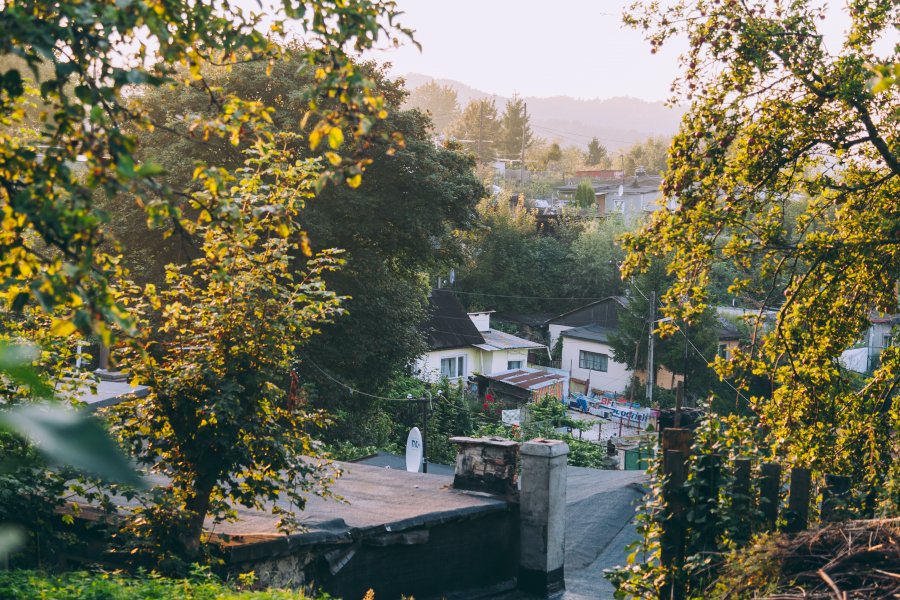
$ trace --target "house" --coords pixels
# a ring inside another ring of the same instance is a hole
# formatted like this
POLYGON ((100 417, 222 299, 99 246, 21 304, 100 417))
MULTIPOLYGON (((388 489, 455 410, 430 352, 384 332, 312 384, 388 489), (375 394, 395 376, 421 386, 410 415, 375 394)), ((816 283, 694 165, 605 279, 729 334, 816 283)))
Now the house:
POLYGON ((861 373, 870 373, 879 365, 880 355, 883 349, 892 345, 894 341, 893 329, 900 324, 900 314, 889 314, 871 311, 869 317, 869 326, 855 346, 841 353, 840 362, 846 369, 861 373))
POLYGON ((623 393, 632 379, 632 371, 624 364, 614 360, 612 347, 610 343, 610 336, 616 330, 596 324, 591 324, 567 329, 561 332, 562 346, 561 368, 568 369, 571 374, 572 383, 581 386, 587 394, 592 390, 623 393))
MULTIPOLYGON (((623 363, 615 361, 611 341, 619 327, 619 316, 622 310, 628 310, 629 299, 622 296, 612 296, 564 313, 548 321, 551 348, 559 341, 562 347, 560 368, 570 371, 573 388, 580 388, 584 391, 623 393, 634 376, 645 382, 646 374, 642 372, 634 373, 623 363)), ((717 353, 724 358, 729 358, 740 343, 741 335, 737 327, 726 318, 717 314, 718 328, 718 342, 717 353)), ((659 366, 656 375, 656 384, 661 387, 673 389, 682 377, 659 366)))
POLYGON ((524 367, 505 371, 489 375, 477 375, 479 397, 484 397, 489 393, 504 405, 514 407, 522 405, 549 395, 562 401, 568 394, 568 377, 561 373, 524 367))
MULTIPOLYGON (((659 208, 661 177, 657 176, 644 176, 636 175, 627 180, 621 179, 593 181, 592 184, 598 204, 597 210, 600 215, 621 214, 625 219, 630 220, 643 214, 652 212, 659 208)), ((577 187, 577 183, 570 183, 555 188, 561 203, 573 200, 577 187)))
POLYGON ((486 375, 526 367, 528 363, 528 352, 538 350, 547 352, 546 345, 515 336, 490 327, 490 318, 492 311, 466 313, 453 292, 444 288, 432 292, 430 299, 430 317, 424 328, 428 341, 428 352, 416 362, 415 368, 420 377, 432 382, 444 377, 452 381, 468 381, 473 374, 478 373, 486 375))

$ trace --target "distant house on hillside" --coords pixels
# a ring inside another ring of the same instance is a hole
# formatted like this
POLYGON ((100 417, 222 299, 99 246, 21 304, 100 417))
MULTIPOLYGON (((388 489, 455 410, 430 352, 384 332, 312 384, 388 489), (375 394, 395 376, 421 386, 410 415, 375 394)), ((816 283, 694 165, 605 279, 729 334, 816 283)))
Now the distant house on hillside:
POLYGON ((422 379, 433 381, 445 377, 453 381, 466 381, 475 373, 486 375, 527 367, 529 350, 547 350, 545 345, 505 333, 490 327, 490 311, 467 313, 451 290, 434 290, 430 298, 430 317, 423 330, 428 337, 429 351, 416 363, 416 371, 422 379))
MULTIPOLYGON (((597 209, 599 214, 619 214, 628 220, 643 214, 652 212, 659 208, 661 178, 657 176, 634 176, 625 181, 621 179, 613 180, 593 181, 592 184, 598 205, 597 209)), ((574 181, 555 188, 561 203, 573 201, 578 181, 574 181)))
POLYGON ((871 310, 869 317, 869 326, 855 346, 841 353, 840 362, 846 369, 861 373, 869 373, 879 366, 881 352, 886 348, 896 343, 893 332, 894 328, 900 325, 900 314, 886 314, 871 310))

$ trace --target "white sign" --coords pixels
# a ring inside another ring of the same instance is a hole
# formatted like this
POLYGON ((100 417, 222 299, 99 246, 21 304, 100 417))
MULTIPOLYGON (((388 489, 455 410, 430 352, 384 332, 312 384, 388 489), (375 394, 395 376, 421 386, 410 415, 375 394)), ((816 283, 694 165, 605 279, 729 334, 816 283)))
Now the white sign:
POLYGON ((423 440, 419 429, 415 426, 409 432, 406 444, 406 470, 409 472, 420 472, 423 464, 423 440))
POLYGON ((512 409, 510 410, 502 410, 501 415, 501 420, 504 425, 520 425, 521 419, 521 409, 512 409))

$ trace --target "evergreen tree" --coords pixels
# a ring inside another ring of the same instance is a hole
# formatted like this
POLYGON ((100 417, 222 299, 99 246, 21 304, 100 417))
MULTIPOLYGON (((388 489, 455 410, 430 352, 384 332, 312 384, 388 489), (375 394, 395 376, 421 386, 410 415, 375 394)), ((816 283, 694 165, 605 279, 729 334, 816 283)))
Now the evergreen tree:
POLYGON ((578 208, 588 208, 593 206, 596 201, 596 196, 595 191, 591 183, 586 181, 578 184, 575 193, 575 203, 578 208))
POLYGON ((598 165, 607 159, 608 153, 607 149, 599 142, 598 138, 594 137, 588 144, 587 153, 585 159, 586 164, 590 166, 598 165))
POLYGON ((499 149, 504 158, 513 159, 521 157, 524 137, 524 145, 526 149, 533 143, 533 133, 530 126, 530 121, 524 100, 516 95, 507 102, 501 120, 501 141, 499 149))

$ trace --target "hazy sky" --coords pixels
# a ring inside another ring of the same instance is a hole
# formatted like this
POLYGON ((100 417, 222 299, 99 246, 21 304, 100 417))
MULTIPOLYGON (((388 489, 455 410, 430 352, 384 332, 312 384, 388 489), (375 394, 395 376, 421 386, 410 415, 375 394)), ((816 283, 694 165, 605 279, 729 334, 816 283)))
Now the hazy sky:
MULTIPOLYGON (((400 20, 403 25, 416 30, 416 38, 423 46, 421 53, 411 44, 374 53, 379 60, 393 62, 395 75, 414 72, 457 80, 489 93, 509 95, 514 92, 534 96, 566 95, 582 98, 606 98, 614 96, 631 96, 649 100, 668 99, 670 85, 678 69, 677 56, 687 45, 681 40, 670 42, 657 54, 652 54, 641 33, 625 26, 621 18, 622 10, 633 0, 397 0, 398 7, 406 13, 400 20)), ((829 18, 819 24, 827 45, 837 50, 849 21, 843 0, 830 2, 829 18)), ((896 39, 884 39, 882 44, 885 56, 892 49, 896 39)))
POLYGON ((650 100, 665 100, 677 66, 677 47, 667 48, 654 56, 640 33, 624 26, 620 17, 625 2, 614 0, 397 0, 404 13, 401 23, 416 30, 416 37, 423 47, 421 53, 411 44, 375 53, 377 59, 393 62, 395 75, 413 72, 454 79, 490 93, 509 95, 514 92, 536 96, 566 95, 584 98, 632 96, 650 100))

